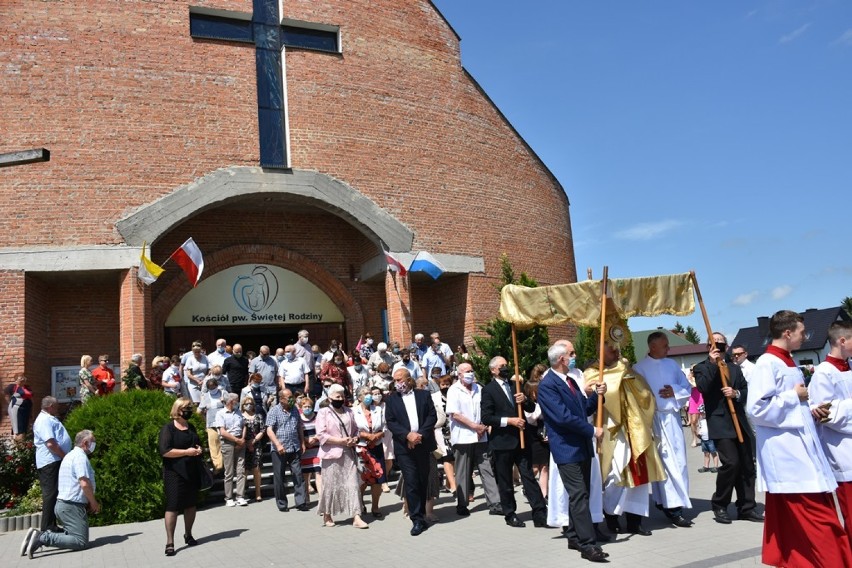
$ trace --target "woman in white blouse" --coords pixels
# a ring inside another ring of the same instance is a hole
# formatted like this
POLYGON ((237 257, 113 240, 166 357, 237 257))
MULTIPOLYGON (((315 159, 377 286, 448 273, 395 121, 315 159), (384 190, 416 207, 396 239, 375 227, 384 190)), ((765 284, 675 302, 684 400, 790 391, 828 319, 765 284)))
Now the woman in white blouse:
POLYGON ((385 459, 382 442, 385 430, 384 407, 379 405, 374 405, 370 387, 364 386, 357 391, 356 396, 358 404, 353 407, 354 416, 358 431, 358 455, 364 466, 361 475, 361 493, 369 485, 371 492, 371 513, 374 518, 380 518, 384 515, 379 511, 379 502, 382 491, 382 486, 387 483, 387 476, 385 470, 385 459))

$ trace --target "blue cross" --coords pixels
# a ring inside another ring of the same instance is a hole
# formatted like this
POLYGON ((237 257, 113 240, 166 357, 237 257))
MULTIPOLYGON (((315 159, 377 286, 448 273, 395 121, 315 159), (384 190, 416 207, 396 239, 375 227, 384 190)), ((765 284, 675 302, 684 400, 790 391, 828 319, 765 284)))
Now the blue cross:
POLYGON ((260 165, 267 168, 290 168, 287 120, 287 101, 285 92, 282 62, 285 47, 295 47, 335 53, 340 53, 338 30, 336 26, 299 22, 282 22, 279 13, 278 0, 253 0, 253 14, 241 12, 190 7, 190 35, 194 38, 230 41, 255 44, 256 54, 256 68, 260 165))

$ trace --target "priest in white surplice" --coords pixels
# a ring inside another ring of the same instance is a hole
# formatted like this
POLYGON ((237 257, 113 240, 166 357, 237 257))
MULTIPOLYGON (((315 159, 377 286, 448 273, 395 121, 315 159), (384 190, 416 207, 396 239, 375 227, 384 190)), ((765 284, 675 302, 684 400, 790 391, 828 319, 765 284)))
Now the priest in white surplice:
POLYGON ((687 468, 687 456, 680 415, 680 410, 689 400, 691 388, 686 377, 677 363, 672 359, 667 358, 669 343, 665 333, 658 331, 650 334, 648 338, 648 356, 634 366, 635 371, 644 377, 656 399, 657 409, 654 416, 654 433, 665 469, 666 480, 652 483, 652 495, 654 500, 674 525, 680 527, 690 527, 693 523, 682 516, 682 509, 692 507, 689 497, 689 482, 687 468))

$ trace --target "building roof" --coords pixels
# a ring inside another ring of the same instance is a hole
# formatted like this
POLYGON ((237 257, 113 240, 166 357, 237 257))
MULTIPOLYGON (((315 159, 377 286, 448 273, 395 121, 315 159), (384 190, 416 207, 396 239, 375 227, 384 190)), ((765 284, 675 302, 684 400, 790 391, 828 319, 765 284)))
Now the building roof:
POLYGON ((689 346, 693 345, 683 337, 669 330, 660 327, 650 330, 634 331, 630 330, 633 339, 634 351, 637 362, 641 360, 648 354, 647 338, 650 334, 659 331, 664 332, 669 340, 670 348, 681 346, 689 346))
MULTIPOLYGON (((828 328, 835 321, 848 321, 852 320, 842 307, 838 306, 833 308, 817 309, 812 308, 799 313, 804 317, 805 333, 805 340, 798 351, 818 351, 824 347, 828 339, 828 328)), ((769 316, 757 317, 758 325, 753 327, 741 328, 731 345, 743 345, 751 359, 756 358, 763 354, 766 348, 770 344, 769 329, 769 316)))

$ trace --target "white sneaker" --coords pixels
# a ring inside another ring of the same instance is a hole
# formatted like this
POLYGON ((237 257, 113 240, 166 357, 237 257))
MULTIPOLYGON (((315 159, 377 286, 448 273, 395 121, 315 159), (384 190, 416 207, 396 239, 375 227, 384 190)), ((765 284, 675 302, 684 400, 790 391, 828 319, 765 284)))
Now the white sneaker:
POLYGON ((236 504, 242 507, 242 506, 246 506, 248 505, 248 501, 245 499, 241 497, 240 497, 236 499, 236 504))
POLYGON ((37 529, 31 526, 28 530, 21 544, 20 549, 20 555, 25 557, 29 542, 33 535, 37 529))
POLYGON ((231 499, 226 499, 226 506, 229 507, 233 507, 237 504, 235 500, 231 499))

